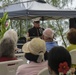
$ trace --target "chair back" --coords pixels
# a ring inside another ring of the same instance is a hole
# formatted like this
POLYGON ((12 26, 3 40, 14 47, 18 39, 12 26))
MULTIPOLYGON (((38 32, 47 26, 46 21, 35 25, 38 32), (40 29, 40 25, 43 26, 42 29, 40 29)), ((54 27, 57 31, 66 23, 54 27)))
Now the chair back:
POLYGON ((23 63, 26 64, 27 63, 27 59, 24 57, 24 53, 19 53, 14 55, 18 58, 16 59, 23 59, 23 63))
POLYGON ((50 75, 48 69, 49 68, 45 68, 41 70, 38 74, 39 75, 50 75))
POLYGON ((22 63, 23 65, 23 60, 21 59, 17 59, 19 60, 14 60, 8 61, 0 62, 0 75, 16 75, 16 71, 19 65, 20 66, 22 63))
POLYGON ((76 57, 75 59, 76 55, 76 49, 72 50, 71 49, 70 53, 72 61, 72 67, 73 65, 76 69, 76 57))

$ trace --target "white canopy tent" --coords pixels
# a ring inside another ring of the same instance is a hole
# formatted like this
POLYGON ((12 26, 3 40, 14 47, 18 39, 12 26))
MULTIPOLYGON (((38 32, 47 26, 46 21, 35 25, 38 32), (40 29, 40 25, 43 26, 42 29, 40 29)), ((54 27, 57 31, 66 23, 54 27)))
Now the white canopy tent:
POLYGON ((38 2, 38 0, 37 1, 35 0, 21 0, 20 2, 16 2, 15 4, 8 5, 0 9, 0 17, 2 17, 4 12, 8 12, 9 18, 14 19, 25 19, 25 18, 29 19, 37 17, 42 17, 44 19, 50 19, 48 18, 53 19, 68 18, 76 17, 76 10, 65 10, 59 9, 55 7, 50 5, 50 4, 43 2, 38 2))

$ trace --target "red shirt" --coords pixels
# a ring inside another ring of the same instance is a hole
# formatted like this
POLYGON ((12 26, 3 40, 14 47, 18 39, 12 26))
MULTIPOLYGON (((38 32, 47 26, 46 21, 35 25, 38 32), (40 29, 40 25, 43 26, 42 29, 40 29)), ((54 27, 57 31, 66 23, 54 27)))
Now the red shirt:
POLYGON ((17 58, 16 57, 12 58, 6 57, 0 57, 0 62, 7 61, 13 60, 17 60, 17 58))

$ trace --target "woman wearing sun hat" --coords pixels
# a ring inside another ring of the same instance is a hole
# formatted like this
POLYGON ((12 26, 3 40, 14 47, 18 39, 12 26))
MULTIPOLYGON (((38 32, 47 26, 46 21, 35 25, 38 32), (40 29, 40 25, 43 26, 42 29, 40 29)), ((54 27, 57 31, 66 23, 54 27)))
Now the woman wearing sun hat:
POLYGON ((39 71, 46 67, 47 67, 47 60, 46 62, 47 58, 46 47, 45 41, 39 38, 35 38, 33 39, 29 42, 27 42, 27 43, 23 45, 22 49, 25 54, 25 58, 31 62, 29 64, 25 64, 18 67, 16 75, 37 75, 39 71))

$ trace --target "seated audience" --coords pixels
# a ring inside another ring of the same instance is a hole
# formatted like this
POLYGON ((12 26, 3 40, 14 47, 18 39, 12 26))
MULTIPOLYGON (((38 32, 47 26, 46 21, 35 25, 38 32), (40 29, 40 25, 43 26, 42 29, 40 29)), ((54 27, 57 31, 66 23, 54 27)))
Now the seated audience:
POLYGON ((0 46, 0 62, 12 60, 16 60, 16 57, 14 55, 15 51, 14 47, 15 45, 14 41, 10 38, 6 37, 8 38, 5 38, 1 41, 0 46))
POLYGON ((71 28, 67 35, 67 38, 70 44, 67 48, 68 51, 70 51, 74 49, 76 49, 76 29, 72 28, 71 28))
POLYGON ((25 37, 21 37, 18 39, 18 43, 26 43, 26 38, 25 37))
POLYGON ((30 61, 29 64, 24 64, 18 67, 16 75, 37 75, 39 71, 46 67, 47 67, 47 60, 46 62, 47 58, 46 47, 45 41, 39 38, 33 38, 32 40, 23 45, 22 49, 25 54, 25 58, 30 61))
POLYGON ((10 29, 6 31, 3 37, 3 38, 7 38, 7 37, 11 38, 14 42, 15 44, 15 48, 17 48, 17 44, 18 38, 17 32, 13 29, 10 29))
POLYGON ((57 42, 55 41, 54 40, 54 33, 52 29, 50 28, 46 28, 43 32, 43 39, 45 40, 46 44, 46 49, 48 53, 54 46, 58 46, 57 42))
POLYGON ((26 38, 25 37, 21 37, 18 39, 17 46, 18 48, 22 49, 23 44, 26 43, 26 38))
POLYGON ((72 65, 71 61, 71 57, 69 53, 64 47, 58 46, 59 47, 55 47, 50 50, 48 57, 48 68, 50 75, 76 75, 74 73, 75 69, 71 68, 71 63, 72 65))
POLYGON ((22 52, 19 48, 17 48, 18 37, 17 33, 14 29, 10 29, 6 31, 3 37, 3 38, 7 38, 8 37, 12 39, 14 41, 15 45, 14 44, 15 49, 15 53, 17 53, 21 51, 22 52))

